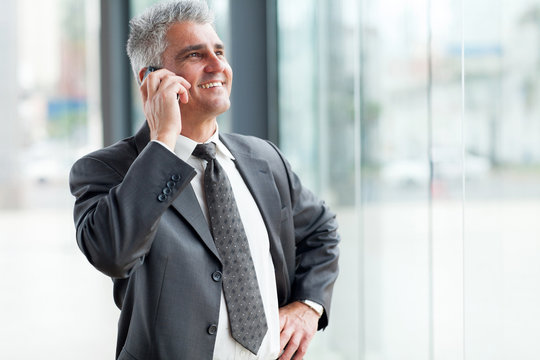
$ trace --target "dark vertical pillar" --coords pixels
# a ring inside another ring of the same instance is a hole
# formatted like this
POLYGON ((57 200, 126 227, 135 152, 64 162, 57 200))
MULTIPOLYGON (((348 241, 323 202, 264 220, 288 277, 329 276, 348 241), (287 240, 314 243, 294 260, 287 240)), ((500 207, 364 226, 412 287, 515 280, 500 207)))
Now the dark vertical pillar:
POLYGON ((101 95, 103 126, 103 144, 108 145, 131 134, 131 98, 130 85, 132 74, 130 64, 125 50, 129 29, 129 0, 101 0, 101 32, 100 36, 101 50, 101 95))
POLYGON ((267 0, 266 8, 267 12, 266 17, 267 21, 266 25, 267 51, 267 73, 268 119, 267 127, 268 131, 268 139, 277 144, 279 144, 279 103, 278 92, 279 88, 278 65, 278 45, 277 0, 267 0))
POLYGON ((234 74, 232 100, 232 131, 252 135, 277 141, 277 81, 276 0, 231 0, 229 4, 231 44, 227 44, 230 49, 230 56, 234 74))

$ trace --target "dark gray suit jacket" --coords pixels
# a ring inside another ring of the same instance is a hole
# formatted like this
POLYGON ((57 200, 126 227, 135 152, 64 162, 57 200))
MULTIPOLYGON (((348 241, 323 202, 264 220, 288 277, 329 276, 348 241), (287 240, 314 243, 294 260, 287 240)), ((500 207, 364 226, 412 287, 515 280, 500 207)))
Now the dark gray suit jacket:
MULTIPOLYGON (((136 135, 83 157, 74 164, 70 174, 71 191, 76 198, 74 213, 78 245, 92 265, 113 279, 115 304, 121 309, 117 343, 117 358, 143 360, 212 359, 220 308, 221 281, 215 273, 223 268, 208 226, 190 183, 196 171, 160 144, 149 142, 149 128, 144 126, 136 135)), ((285 159, 273 144, 257 138, 238 135, 222 135, 221 139, 234 156, 237 167, 257 203, 268 231, 277 285, 278 300, 281 307, 296 300, 310 299, 323 305, 325 310, 319 322, 319 329, 327 326, 333 286, 338 272, 338 236, 335 215, 310 192, 303 187, 285 159)))

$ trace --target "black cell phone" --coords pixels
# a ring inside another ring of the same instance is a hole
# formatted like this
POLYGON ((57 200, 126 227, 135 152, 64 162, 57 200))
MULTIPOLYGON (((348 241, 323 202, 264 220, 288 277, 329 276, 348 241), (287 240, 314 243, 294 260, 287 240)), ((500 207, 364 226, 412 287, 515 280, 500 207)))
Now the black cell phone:
POLYGON ((150 73, 159 69, 159 68, 151 66, 148 66, 141 82, 143 82, 148 75, 150 73))

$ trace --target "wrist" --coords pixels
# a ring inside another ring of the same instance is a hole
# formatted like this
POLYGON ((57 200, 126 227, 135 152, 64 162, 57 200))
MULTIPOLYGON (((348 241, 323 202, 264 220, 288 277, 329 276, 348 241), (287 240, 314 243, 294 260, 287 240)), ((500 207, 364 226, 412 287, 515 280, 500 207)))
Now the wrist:
POLYGON ((152 140, 154 140, 160 143, 165 146, 170 150, 174 152, 175 147, 177 139, 177 135, 165 134, 167 135, 160 135, 152 136, 152 140))

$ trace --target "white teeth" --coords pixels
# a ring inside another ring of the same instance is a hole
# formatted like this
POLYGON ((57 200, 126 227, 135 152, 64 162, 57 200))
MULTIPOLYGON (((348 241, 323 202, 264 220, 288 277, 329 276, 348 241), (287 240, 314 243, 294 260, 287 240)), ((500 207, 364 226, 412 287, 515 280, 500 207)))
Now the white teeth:
POLYGON ((221 82, 212 82, 214 83, 210 83, 199 85, 199 87, 206 89, 215 87, 219 87, 223 86, 223 83, 221 82))

